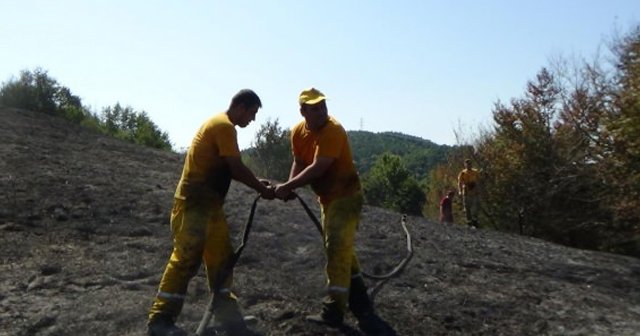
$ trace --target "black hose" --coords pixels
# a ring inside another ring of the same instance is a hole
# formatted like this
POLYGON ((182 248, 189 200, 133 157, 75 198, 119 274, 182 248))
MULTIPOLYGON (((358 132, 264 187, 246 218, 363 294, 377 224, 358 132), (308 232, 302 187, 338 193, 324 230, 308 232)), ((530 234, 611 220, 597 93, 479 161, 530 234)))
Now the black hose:
POLYGON ((258 200, 261 198, 259 194, 255 199, 252 205, 251 210, 244 229, 242 240, 240 244, 235 251, 229 258, 225 264, 218 273, 215 280, 213 293, 208 307, 206 310, 196 331, 196 335, 200 336, 204 335, 205 330, 213 316, 214 304, 214 299, 217 293, 218 294, 221 287, 227 279, 232 273, 235 266, 249 238, 249 234, 251 229, 254 216, 258 200))
MULTIPOLYGON (((204 335, 205 330, 213 316, 214 304, 214 299, 223 284, 232 273, 235 266, 249 238, 249 234, 251 230, 257 204, 261 197, 258 195, 253 202, 250 213, 244 228, 242 239, 240 244, 221 269, 215 279, 213 293, 209 304, 196 331, 196 335, 200 336, 204 335)), ((380 281, 373 287, 367 291, 373 303, 375 296, 386 282, 392 278, 398 276, 404 269, 413 255, 413 251, 411 237, 406 225, 406 215, 403 215, 401 223, 406 235, 407 245, 407 254, 393 270, 386 274, 380 275, 376 275, 362 272, 364 277, 380 281)), ((323 233, 321 223, 310 208, 299 195, 294 193, 295 197, 297 198, 307 214, 314 224, 322 236, 323 233)))
MULTIPOLYGON (((367 273, 368 272, 362 272, 363 276, 367 278, 379 281, 374 287, 368 290, 371 301, 373 302, 375 296, 386 282, 392 278, 398 276, 404 269, 413 256, 413 252, 411 236, 406 225, 406 215, 402 216, 401 224, 406 235, 407 247, 407 252, 405 256, 389 273, 380 275, 367 273)), ((299 195, 295 194, 295 196, 303 207, 305 211, 317 228, 321 235, 323 234, 321 223, 309 207, 299 195)))

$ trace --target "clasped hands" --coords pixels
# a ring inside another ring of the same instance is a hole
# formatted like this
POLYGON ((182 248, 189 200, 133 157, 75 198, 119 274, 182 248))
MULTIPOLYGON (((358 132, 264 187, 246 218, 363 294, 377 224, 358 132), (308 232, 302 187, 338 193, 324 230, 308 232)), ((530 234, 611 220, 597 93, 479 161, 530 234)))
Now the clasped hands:
POLYGON ((277 184, 272 184, 270 180, 261 179, 260 182, 267 187, 264 191, 260 193, 261 197, 265 199, 270 200, 277 198, 284 201, 288 201, 294 199, 296 196, 294 192, 290 188, 286 187, 283 183, 277 184))

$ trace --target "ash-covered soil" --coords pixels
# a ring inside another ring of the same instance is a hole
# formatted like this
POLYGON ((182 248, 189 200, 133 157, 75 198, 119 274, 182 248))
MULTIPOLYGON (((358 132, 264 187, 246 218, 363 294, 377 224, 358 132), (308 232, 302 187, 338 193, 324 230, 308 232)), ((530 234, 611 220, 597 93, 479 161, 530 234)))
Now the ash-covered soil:
MULTIPOLYGON (((149 149, 106 137, 54 117, 0 107, 0 335, 145 335, 146 315, 172 247, 168 222, 173 192, 183 165, 181 155, 149 149)), ((640 335, 640 259, 569 248, 525 237, 486 230, 472 230, 458 225, 446 226, 422 218, 408 217, 408 226, 413 238, 414 256, 403 274, 387 283, 376 297, 376 309, 400 335, 640 335)), ((298 202, 259 201, 250 240, 235 270, 236 290, 245 313, 258 317, 254 329, 261 335, 360 335, 355 328, 339 330, 322 328, 305 322, 303 316, 319 309, 324 285, 322 244, 315 228, 298 202)), ((358 235, 357 250, 366 272, 386 273, 405 256, 406 245, 398 213, 366 206, 358 235)), ((210 297, 201 271, 191 282, 189 296, 178 324, 194 332, 210 297)), ((225 208, 237 244, 255 194, 243 186, 233 183, 225 208)), ((302 189, 300 193, 317 214, 318 208, 310 194, 302 189)), ((347 325, 355 326, 351 316, 347 325)))

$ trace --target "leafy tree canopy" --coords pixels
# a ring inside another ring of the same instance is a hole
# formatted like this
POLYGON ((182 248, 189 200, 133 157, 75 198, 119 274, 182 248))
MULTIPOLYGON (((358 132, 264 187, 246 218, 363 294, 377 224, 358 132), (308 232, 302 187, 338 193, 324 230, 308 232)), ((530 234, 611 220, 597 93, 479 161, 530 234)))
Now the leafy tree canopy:
POLYGON ((256 133, 254 140, 250 149, 244 151, 243 156, 248 166, 258 175, 270 179, 280 181, 286 181, 289 175, 292 159, 290 140, 290 131, 281 127, 277 118, 273 121, 269 120, 264 124, 260 128, 256 133))
POLYGON ((172 149, 168 134, 160 130, 155 123, 151 120, 146 112, 136 112, 130 107, 123 108, 120 104, 104 108, 101 115, 94 114, 87 108, 83 106, 80 98, 72 93, 70 89, 60 84, 44 70, 39 67, 32 71, 23 70, 18 79, 12 78, 0 87, 0 106, 6 106, 59 116, 74 122, 123 139, 132 142, 155 148, 168 150, 172 149))
POLYGON ((424 195, 421 188, 416 180, 404 165, 400 156, 389 153, 383 153, 376 161, 370 170, 364 175, 363 182, 363 186, 366 200, 368 204, 387 208, 413 215, 420 215, 424 199, 424 195))

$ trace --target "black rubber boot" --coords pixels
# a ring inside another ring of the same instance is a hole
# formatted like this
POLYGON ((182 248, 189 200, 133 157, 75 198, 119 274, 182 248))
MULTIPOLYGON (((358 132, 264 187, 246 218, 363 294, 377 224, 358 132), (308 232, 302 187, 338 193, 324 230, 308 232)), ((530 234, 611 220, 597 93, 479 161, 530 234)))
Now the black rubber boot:
POLYGON ((366 314, 373 313, 373 305, 371 301, 367 292, 367 288, 365 284, 364 280, 362 276, 357 276, 353 278, 352 277, 350 286, 348 304, 349 308, 356 318, 362 315, 366 314))
POLYGON ((312 322, 327 325, 331 327, 340 327, 343 323, 344 315, 337 302, 328 299, 323 302, 323 306, 321 312, 318 314, 309 315, 305 317, 306 320, 312 322))
POLYGON ((395 330, 391 326, 372 311, 372 312, 360 315, 357 319, 357 325, 360 330, 366 335, 371 336, 395 336, 396 334, 395 330))
POLYGON ((390 326, 375 313, 372 301, 370 300, 364 280, 362 276, 358 276, 353 278, 352 277, 349 295, 349 307, 357 320, 357 326, 365 335, 386 336, 392 336, 396 334, 392 327, 390 326))
POLYGON ((236 300, 232 298, 224 296, 218 298, 214 298, 214 326, 218 329, 222 330, 225 335, 244 335, 249 333, 249 330, 246 324, 242 313, 236 300))
POLYGON ((150 336, 187 336, 188 333, 175 325, 172 319, 168 318, 158 317, 148 323, 147 328, 148 326, 147 335, 150 336))

